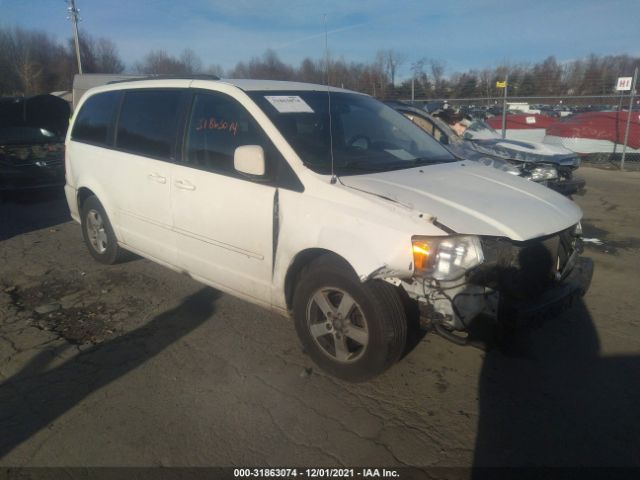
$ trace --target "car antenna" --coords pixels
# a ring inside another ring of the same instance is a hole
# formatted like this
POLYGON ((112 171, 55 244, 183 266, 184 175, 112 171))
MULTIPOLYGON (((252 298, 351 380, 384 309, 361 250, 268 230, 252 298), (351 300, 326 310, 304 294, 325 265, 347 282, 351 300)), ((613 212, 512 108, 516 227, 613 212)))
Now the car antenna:
POLYGON ((337 180, 334 169, 334 159, 333 146, 332 125, 331 102, 330 88, 329 85, 329 57, 328 44, 327 19, 327 14, 325 13, 323 17, 324 22, 325 38, 325 59, 326 81, 328 104, 329 130, 330 147, 331 167, 331 178, 330 183, 335 184, 337 180))

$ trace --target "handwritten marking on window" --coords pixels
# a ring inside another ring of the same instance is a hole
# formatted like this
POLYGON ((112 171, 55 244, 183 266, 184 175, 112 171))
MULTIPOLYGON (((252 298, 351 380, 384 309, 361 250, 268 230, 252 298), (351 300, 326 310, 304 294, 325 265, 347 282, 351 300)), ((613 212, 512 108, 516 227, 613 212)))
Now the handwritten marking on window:
POLYGON ((198 119, 198 124, 195 131, 210 130, 218 130, 227 131, 235 136, 237 135, 238 129, 238 121, 231 122, 224 120, 217 120, 214 116, 209 118, 202 118, 198 119))

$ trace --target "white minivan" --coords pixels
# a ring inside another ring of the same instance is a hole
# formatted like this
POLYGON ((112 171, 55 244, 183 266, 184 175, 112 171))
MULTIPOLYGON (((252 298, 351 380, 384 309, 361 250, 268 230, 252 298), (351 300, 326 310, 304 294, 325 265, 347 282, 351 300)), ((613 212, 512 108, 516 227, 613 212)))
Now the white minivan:
POLYGON ((82 225, 83 237, 92 256, 102 263, 116 263, 124 248, 230 294, 290 316, 306 351, 322 369, 340 378, 357 382, 376 376, 398 360, 405 350, 409 315, 418 311, 438 333, 461 344, 472 321, 513 321, 524 314, 543 313, 587 292, 592 272, 592 261, 581 257, 581 211, 574 203, 549 189, 482 165, 457 159, 404 116, 367 95, 319 85, 277 81, 182 78, 119 82, 88 90, 74 113, 66 141, 66 194, 72 217, 82 225))

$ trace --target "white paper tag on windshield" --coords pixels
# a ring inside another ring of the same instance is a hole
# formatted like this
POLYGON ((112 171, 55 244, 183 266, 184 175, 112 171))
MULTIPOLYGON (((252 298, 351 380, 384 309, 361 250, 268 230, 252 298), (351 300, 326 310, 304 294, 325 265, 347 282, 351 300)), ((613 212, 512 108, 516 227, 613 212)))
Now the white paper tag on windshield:
POLYGON ((266 99, 276 108, 279 113, 314 113, 310 106, 299 96, 265 96, 266 99))

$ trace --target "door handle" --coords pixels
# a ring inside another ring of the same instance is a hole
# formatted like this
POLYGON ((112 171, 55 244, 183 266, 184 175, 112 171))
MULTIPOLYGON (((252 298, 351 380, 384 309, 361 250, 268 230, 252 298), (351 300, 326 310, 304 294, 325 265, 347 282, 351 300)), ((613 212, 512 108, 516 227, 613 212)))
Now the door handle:
POLYGON ((152 173, 148 175, 148 178, 159 183, 164 184, 166 183, 166 177, 162 176, 155 172, 152 172, 152 173))
POLYGON ((188 190, 192 191, 196 189, 196 186, 189 182, 185 180, 177 180, 176 179, 175 184, 176 187, 184 190, 188 190))

